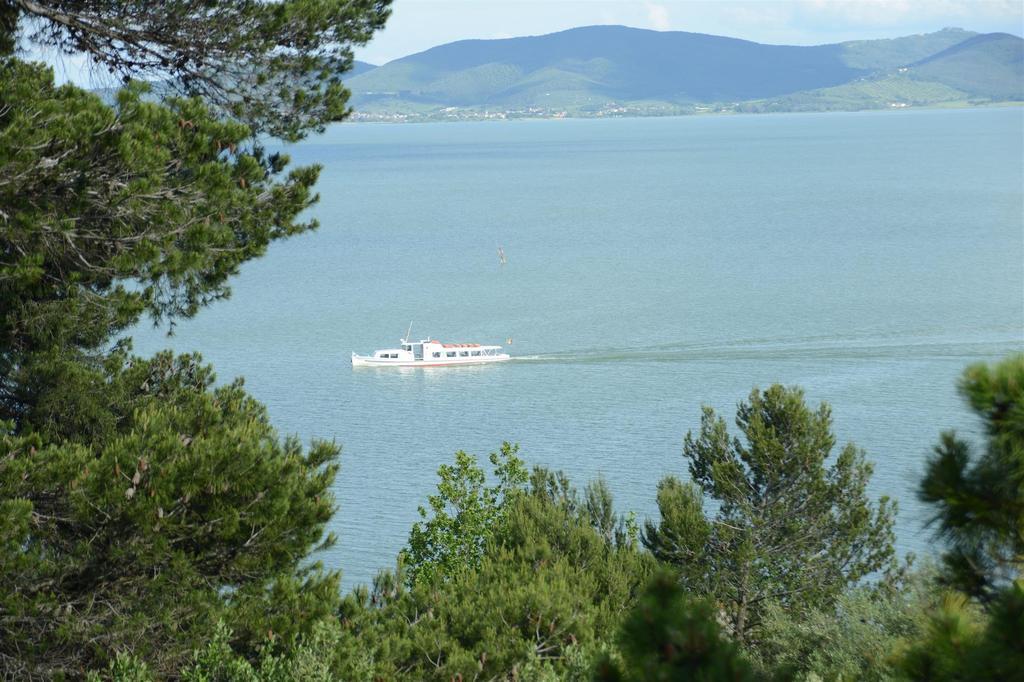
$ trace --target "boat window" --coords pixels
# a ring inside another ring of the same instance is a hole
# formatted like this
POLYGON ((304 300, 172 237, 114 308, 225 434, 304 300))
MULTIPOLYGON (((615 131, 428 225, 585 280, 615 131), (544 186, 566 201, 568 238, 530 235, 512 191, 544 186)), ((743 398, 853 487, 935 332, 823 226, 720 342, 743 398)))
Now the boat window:
POLYGON ((480 356, 480 351, 472 351, 471 354, 473 356, 480 356))
POLYGON ((433 352, 433 354, 432 354, 434 358, 439 358, 441 357, 441 353, 439 352, 433 352))
POLYGON ((397 353, 394 353, 389 356, 392 359, 396 359, 399 357, 397 353))
POLYGON ((467 351, 460 351, 459 354, 462 357, 467 357, 469 356, 469 352, 467 351))
POLYGON ((456 355, 457 354, 453 351, 448 351, 450 352, 446 352, 446 357, 455 357, 456 355))
POLYGON ((411 346, 407 345, 403 345, 402 348, 402 350, 407 350, 405 351, 411 350, 411 346))

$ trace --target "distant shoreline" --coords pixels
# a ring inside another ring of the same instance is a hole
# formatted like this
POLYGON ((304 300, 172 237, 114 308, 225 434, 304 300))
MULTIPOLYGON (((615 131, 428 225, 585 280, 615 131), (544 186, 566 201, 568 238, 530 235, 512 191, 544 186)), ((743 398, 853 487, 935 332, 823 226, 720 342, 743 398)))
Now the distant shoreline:
POLYGON ((801 109, 754 111, 723 108, 711 111, 679 111, 662 113, 626 112, 610 114, 588 114, 561 112, 548 113, 490 112, 467 109, 452 111, 445 109, 422 114, 405 112, 383 113, 377 114, 355 110, 346 123, 394 124, 425 123, 533 121, 546 120, 604 120, 658 118, 693 118, 739 116, 756 116, 790 114, 886 113, 934 110, 955 110, 1024 107, 1024 100, 979 103, 955 102, 883 107, 868 107, 852 109, 801 109))

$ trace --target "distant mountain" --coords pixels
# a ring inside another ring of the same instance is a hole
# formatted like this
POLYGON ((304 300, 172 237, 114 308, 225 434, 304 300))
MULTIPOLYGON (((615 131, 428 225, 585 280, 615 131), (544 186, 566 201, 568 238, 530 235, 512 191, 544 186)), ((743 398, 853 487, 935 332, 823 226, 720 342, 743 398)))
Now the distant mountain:
POLYGON ((468 40, 445 44, 347 77, 357 112, 399 111, 425 113, 452 109, 556 112, 560 109, 571 115, 634 112, 687 113, 711 109, 758 110, 865 108, 950 101, 1024 99, 1021 90, 1022 39, 1006 34, 979 35, 959 28, 888 40, 869 40, 817 46, 766 45, 738 39, 685 32, 662 32, 618 26, 590 26, 539 36, 494 40, 468 40))
POLYGON ((497 103, 533 104, 544 99, 550 91, 586 91, 598 97, 624 100, 651 99, 698 102, 749 99, 839 84, 865 73, 844 63, 842 47, 835 45, 807 47, 764 45, 742 40, 693 33, 652 31, 618 26, 592 26, 541 36, 495 40, 468 40, 443 45, 390 63, 349 81, 355 92, 397 93, 406 98, 441 104, 466 105, 497 103))
POLYGON ((350 78, 372 70, 378 68, 377 65, 355 60, 351 69, 345 74, 346 78, 350 78))

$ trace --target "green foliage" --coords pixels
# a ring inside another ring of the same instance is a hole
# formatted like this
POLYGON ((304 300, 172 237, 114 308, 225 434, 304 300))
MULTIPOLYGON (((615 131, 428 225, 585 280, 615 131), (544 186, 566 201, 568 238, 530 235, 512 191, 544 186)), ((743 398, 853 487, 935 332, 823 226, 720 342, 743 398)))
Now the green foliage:
POLYGON ((661 561, 681 566, 696 563, 704 559, 704 553, 712 534, 712 524, 706 519, 703 504, 703 496, 699 488, 670 476, 660 481, 657 487, 657 502, 661 518, 660 524, 656 525, 649 521, 645 522, 644 542, 661 561))
MULTIPOLYGON (((233 632, 222 622, 218 623, 209 641, 194 652, 190 663, 180 671, 183 682, 328 682, 336 679, 329 668, 337 653, 340 631, 337 621, 324 621, 316 624, 310 633, 296 642, 283 654, 275 654, 273 645, 262 646, 255 664, 232 649, 233 632)), ((87 678, 91 682, 100 682, 105 679, 111 682, 151 682, 155 679, 145 664, 128 654, 119 654, 103 672, 91 671, 87 678)))
MULTIPOLYGON (((341 612, 348 636, 342 649, 355 653, 340 662, 339 676, 346 679, 563 679, 586 679, 595 656, 610 647, 610 638, 651 570, 651 557, 638 551, 636 543, 608 541, 564 476, 537 469, 532 476, 534 488, 503 497, 501 516, 496 519, 478 559, 443 574, 444 579, 405 581, 401 562, 397 575, 386 574, 377 580, 373 593, 358 592, 347 598, 341 612)), ((471 479, 470 488, 481 487, 479 472, 470 467, 441 477, 459 489, 471 479)), ((475 539, 480 529, 467 525, 475 539)))
POLYGON ((615 513, 612 493, 603 477, 590 481, 585 488, 583 500, 562 471, 553 472, 543 467, 535 467, 530 475, 530 495, 560 508, 569 514, 589 524, 607 543, 619 547, 636 547, 639 540, 639 532, 633 511, 623 516, 615 513))
POLYGON ((979 611, 971 605, 963 594, 948 593, 933 614, 921 641, 907 652, 901 662, 904 672, 910 679, 925 680, 945 680, 968 679, 962 675, 965 671, 964 660, 969 653, 975 651, 980 640, 984 621, 979 611))
POLYGON ((174 677, 194 648, 207 641, 219 619, 233 623, 233 650, 250 659, 267 636, 282 650, 293 646, 337 608, 338 576, 307 560, 310 552, 333 541, 321 538, 334 506, 329 492, 338 451, 333 444, 315 443, 305 455, 296 439, 279 440, 262 409, 236 382, 213 390, 213 373, 194 356, 132 358, 128 340, 114 341, 146 314, 172 323, 229 294, 228 280, 245 261, 262 255, 270 242, 314 228, 297 217, 315 201, 316 166, 286 171, 287 156, 267 153, 253 135, 267 133, 296 138, 346 114, 346 93, 336 78, 351 62, 350 46, 366 41, 387 15, 388 0, 128 3, 12 0, 0 3, 0 540, 0 678, 80 677, 90 668, 123 678, 174 677), (77 86, 55 87, 51 70, 12 57, 17 42, 87 54, 127 82, 113 107, 77 86), (158 100, 135 77, 161 80, 160 91, 199 95, 158 100))
POLYGON ((86 677, 87 682, 100 682, 105 679, 115 682, 153 682, 154 678, 147 666, 141 661, 129 654, 121 652, 110 662, 106 670, 102 674, 97 671, 90 671, 86 677))
POLYGON ((198 96, 215 108, 248 124, 252 131, 295 139, 346 116, 348 95, 338 77, 352 67, 352 46, 365 44, 389 16, 390 0, 280 0, 256 3, 246 0, 168 0, 159 3, 94 0, 9 0, 0 5, 0 57, 13 49, 12 35, 17 27, 26 41, 61 54, 85 54, 123 83, 136 79, 159 81, 170 91, 198 96))
MULTIPOLYGON (((89 446, 72 442, 46 443, 38 434, 18 435, 8 429, 0 437, 0 539, 6 550, 0 558, 0 614, 11 624, 0 641, 0 659, 18 676, 48 676, 97 666, 111 653, 128 649, 161 677, 174 672, 220 617, 238 622, 240 646, 264 636, 271 622, 280 641, 288 642, 334 611, 339 577, 304 561, 312 549, 330 544, 334 538, 320 539, 334 509, 329 489, 336 470, 337 447, 318 442, 304 455, 297 440, 279 441, 262 406, 246 395, 238 382, 213 390, 165 375, 158 399, 140 401, 124 429, 89 446)), ((151 363, 139 361, 124 374, 142 378, 154 367, 167 367, 167 355, 151 363)))
POLYGON ((986 449, 979 455, 973 454, 971 446, 951 432, 944 433, 921 483, 919 495, 924 502, 933 505, 941 536, 952 545, 945 557, 947 583, 971 596, 987 600, 993 599, 1024 570, 1024 355, 1014 355, 991 367, 983 364, 973 365, 966 370, 960 384, 961 393, 984 423, 987 438, 986 449))
POLYGON ((711 603, 695 600, 684 593, 674 575, 662 572, 651 582, 622 626, 618 657, 608 656, 597 665, 595 679, 605 682, 651 682, 679 680, 692 680, 700 682, 734 682, 757 679, 752 666, 722 630, 716 619, 716 609, 711 603))
POLYGON ((232 633, 223 623, 219 624, 212 640, 202 648, 196 651, 191 665, 184 669, 182 677, 183 682, 328 682, 336 679, 331 670, 340 636, 340 630, 336 621, 326 621, 317 623, 310 633, 297 641, 282 654, 273 654, 274 647, 268 645, 262 648, 257 663, 253 664, 236 653, 231 646, 232 633))
POLYGON ((875 681, 890 680, 899 676, 898 654, 924 637, 929 627, 929 613, 940 606, 942 594, 934 588, 934 571, 926 570, 906 574, 897 581, 887 581, 879 584, 855 586, 842 593, 831 607, 798 615, 775 603, 770 603, 765 610, 757 654, 765 670, 784 670, 796 680, 856 680, 875 681))
POLYGON ((946 595, 940 607, 933 611, 924 636, 912 647, 907 650, 901 660, 901 670, 905 677, 912 680, 927 680, 937 682, 987 682, 1024 680, 1024 582, 1018 581, 1001 592, 992 603, 987 615, 960 593, 950 593, 946 595))
POLYGON ((690 592, 717 600, 738 643, 757 637, 766 605, 772 600, 795 612, 828 606, 848 586, 868 574, 891 566, 894 506, 885 497, 874 507, 867 497, 866 488, 872 469, 852 443, 843 448, 830 467, 825 467, 835 444, 829 406, 823 403, 815 412, 806 407, 802 391, 775 385, 763 392, 754 389, 748 401, 738 406, 736 422, 746 441, 730 437, 724 420, 705 407, 699 435, 687 434, 684 451, 695 487, 668 478, 659 485, 658 502, 662 522, 645 524, 644 542, 659 559, 679 567, 682 584, 690 592), (705 515, 701 493, 718 503, 714 517, 705 515))
POLYGON ((948 595, 941 607, 933 611, 927 635, 907 651, 901 665, 908 678, 941 681, 978 680, 1024 680, 1024 523, 1024 355, 1013 355, 992 366, 977 364, 966 368, 959 389, 985 426, 986 444, 984 452, 975 457, 969 444, 951 432, 944 433, 929 464, 919 492, 921 499, 935 506, 940 535, 953 546, 944 557, 943 583, 961 591, 948 595), (984 614, 968 597, 985 606, 984 614))
POLYGON ((57 429, 66 437, 81 434, 96 417, 90 404, 102 390, 103 347, 148 311, 158 319, 186 317, 229 293, 227 282, 243 262, 263 254, 269 242, 311 229, 316 223, 297 221, 298 214, 311 205, 318 169, 313 167, 284 172, 288 157, 267 153, 249 141, 248 127, 219 119, 198 99, 173 99, 161 104, 144 101, 145 88, 136 85, 120 91, 116 110, 97 97, 73 86, 54 87, 49 69, 5 58, 0 61, 0 89, 5 95, 0 112, 0 342, 0 419, 15 419, 21 429, 57 429))
POLYGON ((407 549, 402 554, 409 584, 453 577, 478 566, 486 544, 503 521, 507 500, 521 492, 527 480, 527 471, 522 461, 517 457, 518 447, 505 441, 499 452, 491 453, 490 458, 496 483, 492 486, 486 486, 486 474, 477 465, 474 457, 462 451, 455 453, 455 465, 441 465, 438 470, 440 481, 437 494, 428 497, 429 512, 422 505, 418 510, 423 522, 417 522, 411 530, 407 549))

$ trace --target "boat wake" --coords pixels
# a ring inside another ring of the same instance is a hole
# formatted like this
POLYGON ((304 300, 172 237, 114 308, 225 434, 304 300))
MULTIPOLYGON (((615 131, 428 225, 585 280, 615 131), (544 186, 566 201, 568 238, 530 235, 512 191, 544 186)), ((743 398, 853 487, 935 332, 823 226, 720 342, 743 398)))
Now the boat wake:
POLYGON ((510 361, 520 363, 561 363, 580 364, 629 362, 678 363, 684 362, 770 359, 877 360, 914 358, 919 359, 974 359, 985 356, 1000 356, 1006 352, 1008 347, 1019 347, 1019 342, 1011 339, 968 341, 911 340, 873 341, 835 339, 830 341, 816 340, 738 342, 731 344, 667 344, 659 346, 626 348, 602 348, 513 356, 510 361))

